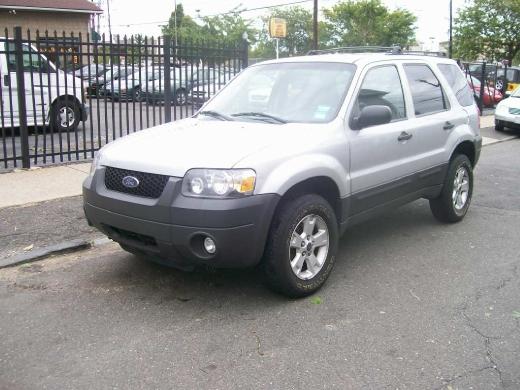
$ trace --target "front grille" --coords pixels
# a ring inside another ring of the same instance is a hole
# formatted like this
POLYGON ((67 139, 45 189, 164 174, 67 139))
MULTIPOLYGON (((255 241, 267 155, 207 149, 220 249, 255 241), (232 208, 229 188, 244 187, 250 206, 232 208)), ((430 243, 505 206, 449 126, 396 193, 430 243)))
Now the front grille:
POLYGON ((105 172, 105 187, 110 190, 129 194, 149 198, 158 198, 160 197, 169 178, 168 176, 122 169, 111 167, 106 167, 105 172), (129 176, 135 177, 140 183, 134 188, 130 188, 123 185, 123 178, 129 176))
POLYGON ((520 108, 509 108, 509 113, 515 115, 520 115, 520 108))

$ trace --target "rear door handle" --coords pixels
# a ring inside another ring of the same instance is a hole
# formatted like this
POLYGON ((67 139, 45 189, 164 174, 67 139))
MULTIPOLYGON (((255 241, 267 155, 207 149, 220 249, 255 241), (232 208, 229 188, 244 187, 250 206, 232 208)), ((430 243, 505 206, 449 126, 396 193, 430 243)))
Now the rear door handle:
POLYGON ((454 128, 456 126, 453 124, 449 121, 448 121, 446 122, 445 123, 443 127, 444 130, 450 130, 454 128))
POLYGON ((400 141, 398 142, 405 141, 411 139, 413 135, 404 131, 398 136, 397 140, 400 141))

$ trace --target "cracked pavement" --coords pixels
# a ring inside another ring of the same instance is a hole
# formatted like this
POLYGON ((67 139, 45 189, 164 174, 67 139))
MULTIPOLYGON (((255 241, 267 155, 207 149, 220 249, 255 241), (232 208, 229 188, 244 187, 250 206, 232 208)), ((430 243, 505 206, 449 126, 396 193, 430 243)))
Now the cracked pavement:
POLYGON ((520 197, 518 193, 520 178, 520 139, 485 147, 477 170, 474 200, 465 221, 454 225, 441 225, 432 218, 426 201, 416 202, 349 230, 341 241, 337 264, 326 286, 313 299, 287 300, 263 288, 256 270, 185 273, 142 261, 124 252, 113 244, 0 271, 0 388, 19 389, 45 388, 76 389, 106 388, 261 389, 339 388, 358 389, 520 389, 520 197))

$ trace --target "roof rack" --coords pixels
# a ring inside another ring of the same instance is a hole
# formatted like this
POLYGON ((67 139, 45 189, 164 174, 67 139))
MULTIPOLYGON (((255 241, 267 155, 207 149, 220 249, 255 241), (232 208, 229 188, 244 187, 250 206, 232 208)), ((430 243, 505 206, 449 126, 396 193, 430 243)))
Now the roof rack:
POLYGON ((317 50, 312 50, 307 53, 307 55, 335 54, 340 53, 383 53, 391 55, 418 55, 427 56, 442 57, 446 57, 446 53, 440 52, 414 51, 404 50, 398 45, 394 45, 392 46, 359 46, 341 47, 329 49, 317 50))

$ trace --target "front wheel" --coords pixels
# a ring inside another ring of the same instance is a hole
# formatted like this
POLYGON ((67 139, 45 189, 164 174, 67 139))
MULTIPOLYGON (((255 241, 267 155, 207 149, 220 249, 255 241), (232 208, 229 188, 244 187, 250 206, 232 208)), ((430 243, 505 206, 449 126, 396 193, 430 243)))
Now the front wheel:
POLYGON ((450 163, 443 188, 439 197, 429 201, 432 213, 436 219, 442 222, 451 223, 458 222, 462 220, 466 214, 471 201, 473 189, 473 172, 471 163, 466 155, 456 155, 450 163))
POLYGON ((305 195, 296 199, 284 202, 274 218, 267 244, 262 266, 266 282, 274 290, 290 297, 302 297, 310 295, 319 289, 325 282, 330 274, 335 262, 338 242, 338 226, 335 214, 329 203, 319 195, 305 195))
POLYGON ((504 131, 505 126, 503 121, 499 120, 495 120, 495 130, 498 131, 504 131))
POLYGON ((65 99, 59 100, 53 105, 51 113, 51 125, 56 131, 62 132, 75 131, 79 125, 80 117, 80 110, 78 104, 70 98, 71 99, 65 99))

